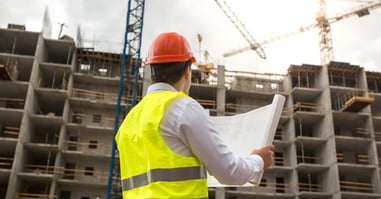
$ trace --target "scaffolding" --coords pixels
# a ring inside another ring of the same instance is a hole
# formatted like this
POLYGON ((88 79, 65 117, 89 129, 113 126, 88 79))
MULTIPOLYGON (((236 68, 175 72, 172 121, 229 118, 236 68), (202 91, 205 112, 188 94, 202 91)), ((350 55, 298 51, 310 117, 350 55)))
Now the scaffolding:
POLYGON ((318 73, 320 72, 322 67, 317 65, 313 65, 303 64, 301 65, 291 65, 288 69, 289 74, 291 75, 292 87, 300 87, 313 88, 315 85, 316 78, 318 73))
POLYGON ((324 110, 323 111, 323 106, 320 104, 305 102, 298 102, 293 105, 293 111, 295 112, 299 111, 312 112, 316 112, 322 114, 324 110))
POLYGON ((119 73, 119 69, 121 62, 121 54, 107 53, 103 52, 95 51, 91 48, 78 48, 77 51, 78 58, 79 64, 78 62, 79 66, 76 71, 85 74, 89 74, 97 76, 106 77, 118 77, 119 73))
POLYGON ((271 94, 275 93, 284 92, 283 86, 283 82, 286 76, 282 74, 268 73, 260 73, 250 72, 238 71, 234 71, 226 70, 225 73, 225 86, 229 89, 234 90, 238 90, 262 92, 271 94))
POLYGON ((359 76, 361 75, 362 69, 361 67, 354 65, 350 65, 349 63, 337 62, 331 62, 328 66, 329 85, 336 86, 350 87, 354 88, 358 88, 360 87, 359 80, 359 76))

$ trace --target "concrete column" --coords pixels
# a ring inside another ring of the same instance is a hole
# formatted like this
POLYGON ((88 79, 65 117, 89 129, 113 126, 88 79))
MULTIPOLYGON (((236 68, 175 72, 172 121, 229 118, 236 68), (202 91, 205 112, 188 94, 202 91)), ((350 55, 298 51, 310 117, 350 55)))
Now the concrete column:
MULTIPOLYGON (((291 168, 296 168, 297 164, 297 156, 296 158, 297 151, 295 142, 293 142, 290 146, 290 151, 288 155, 284 156, 285 160, 286 161, 290 163, 291 164, 289 164, 291 168)), ((298 175, 297 170, 294 169, 291 174, 290 181, 290 193, 294 194, 299 192, 298 184, 298 175)), ((287 130, 289 134, 289 140, 295 140, 295 121, 296 123, 295 119, 290 117, 289 122, 288 128, 287 130)), ((291 98, 289 94, 289 98, 290 108, 292 105, 292 96, 291 98)))
MULTIPOLYGON (((218 65, 217 70, 217 94, 216 98, 217 108, 217 116, 224 116, 225 114, 225 102, 226 96, 225 98, 226 93, 225 88, 225 67, 220 65, 218 65)), ((225 199, 225 188, 223 187, 217 187, 216 190, 215 195, 215 199, 225 199)))
POLYGON ((143 82, 142 97, 146 95, 148 87, 149 87, 149 84, 150 86, 152 82, 151 77, 151 70, 149 65, 145 65, 144 67, 143 78, 143 82))
MULTIPOLYGON (((365 128, 370 135, 370 138, 373 138, 369 147, 368 152, 370 164, 376 166, 376 168, 371 177, 371 181, 374 190, 373 193, 381 193, 381 177, 377 171, 381 169, 381 165, 377 163, 379 163, 379 158, 377 154, 377 144, 375 138, 374 131, 375 133, 374 125, 375 127, 372 117, 372 111, 371 106, 366 106, 363 111, 367 113, 369 113, 368 116, 367 120, 365 122, 365 128)), ((364 88, 365 92, 363 96, 368 97, 370 96, 367 82, 367 78, 365 70, 363 68, 361 69, 360 84, 364 84, 364 88)))
POLYGON ((332 111, 331 92, 329 82, 329 78, 328 65, 323 65, 321 75, 321 83, 318 87, 323 89, 321 103, 324 108, 324 115, 325 115, 321 124, 324 131, 320 138, 326 139, 326 144, 323 150, 324 162, 325 165, 329 165, 328 173, 329 179, 324 179, 327 183, 325 189, 329 192, 334 194, 333 199, 341 198, 340 192, 339 181, 340 181, 339 176, 338 165, 337 167, 336 150, 335 137, 333 115, 332 116, 333 109, 332 111))
POLYGON ((34 88, 37 83, 39 68, 39 60, 43 43, 43 39, 40 33, 38 40, 36 48, 35 58, 33 61, 29 82, 29 86, 26 94, 24 108, 24 113, 21 120, 19 133, 18 142, 16 146, 12 168, 7 189, 6 199, 11 199, 15 198, 15 194, 20 191, 21 187, 21 181, 18 177, 17 174, 22 171, 23 166, 25 163, 24 147, 24 143, 29 142, 30 136, 29 132, 31 120, 30 122, 29 114, 33 112, 35 97, 34 88))
POLYGON ((216 187, 215 198, 216 199, 223 199, 227 198, 225 196, 225 188, 223 187, 216 187))
POLYGON ((225 101, 226 97, 225 82, 225 68, 226 67, 219 65, 217 69, 217 94, 216 98, 217 104, 217 116, 224 116, 225 114, 225 101))

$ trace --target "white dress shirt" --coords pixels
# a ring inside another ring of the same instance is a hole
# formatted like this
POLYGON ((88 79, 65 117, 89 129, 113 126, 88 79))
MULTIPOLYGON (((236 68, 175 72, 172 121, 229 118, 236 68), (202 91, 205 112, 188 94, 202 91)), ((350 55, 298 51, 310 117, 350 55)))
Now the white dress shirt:
MULTIPOLYGON (((264 165, 263 159, 257 155, 250 155, 250 151, 247 152, 249 156, 241 157, 235 155, 219 137, 204 108, 195 100, 191 98, 179 98, 172 103, 168 108, 160 125, 160 132, 168 146, 176 153, 186 156, 196 156, 204 166, 210 175, 214 176, 220 183, 231 185, 241 185, 246 183, 253 178, 255 174, 263 169, 264 165)), ((177 90, 170 85, 165 83, 155 83, 148 87, 147 93, 166 90, 173 91, 177 90)))

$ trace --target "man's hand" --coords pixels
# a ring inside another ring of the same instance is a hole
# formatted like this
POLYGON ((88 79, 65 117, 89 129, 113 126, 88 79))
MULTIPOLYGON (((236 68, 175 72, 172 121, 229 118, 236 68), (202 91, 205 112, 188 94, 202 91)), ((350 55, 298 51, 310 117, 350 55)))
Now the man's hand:
POLYGON ((269 145, 267 145, 259 149, 256 149, 251 152, 251 154, 255 154, 261 156, 264 162, 264 168, 268 168, 271 164, 273 159, 274 151, 275 146, 271 144, 269 145))

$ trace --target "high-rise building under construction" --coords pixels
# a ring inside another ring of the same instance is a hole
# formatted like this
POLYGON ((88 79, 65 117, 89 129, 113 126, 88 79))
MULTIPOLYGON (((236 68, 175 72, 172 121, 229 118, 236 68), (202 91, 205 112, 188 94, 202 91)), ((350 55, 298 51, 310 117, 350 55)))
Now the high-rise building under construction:
MULTIPOLYGON (((12 25, 5 29, 0 29, 0 198, 12 199, 39 198, 82 199, 98 199, 106 197, 107 185, 112 150, 113 128, 119 83, 120 54, 101 52, 88 48, 77 48, 74 41, 69 37, 65 36, 58 40, 44 38, 41 33, 26 31, 24 26, 12 25)), ((327 66, 311 65, 291 65, 285 75, 226 71, 222 65, 215 70, 195 71, 190 95, 201 103, 213 115, 232 115, 270 104, 275 93, 283 94, 287 98, 274 141, 276 147, 274 163, 265 173, 261 183, 258 187, 240 187, 210 188, 210 198, 339 199, 381 199, 381 73, 365 71, 362 67, 341 62, 330 62, 327 66)), ((138 100, 149 83, 148 77, 142 73, 139 83, 138 100)), ((123 103, 122 108, 128 107, 123 103)))

